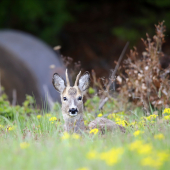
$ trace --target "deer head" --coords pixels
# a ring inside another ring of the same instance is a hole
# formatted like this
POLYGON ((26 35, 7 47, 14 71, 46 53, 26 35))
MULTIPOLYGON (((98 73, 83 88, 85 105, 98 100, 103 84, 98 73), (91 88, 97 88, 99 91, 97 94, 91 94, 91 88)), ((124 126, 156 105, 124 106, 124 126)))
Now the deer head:
POLYGON ((74 123, 74 122, 70 120, 76 120, 76 121, 83 117, 83 93, 89 86, 90 80, 90 76, 88 72, 87 72, 83 75, 80 78, 81 72, 81 70, 79 73, 76 78, 76 79, 75 83, 73 87, 70 86, 70 84, 68 76, 67 69, 66 70, 66 84, 63 78, 61 78, 56 72, 53 76, 52 82, 56 90, 60 93, 62 105, 62 112, 65 123, 69 123, 70 122, 74 123))

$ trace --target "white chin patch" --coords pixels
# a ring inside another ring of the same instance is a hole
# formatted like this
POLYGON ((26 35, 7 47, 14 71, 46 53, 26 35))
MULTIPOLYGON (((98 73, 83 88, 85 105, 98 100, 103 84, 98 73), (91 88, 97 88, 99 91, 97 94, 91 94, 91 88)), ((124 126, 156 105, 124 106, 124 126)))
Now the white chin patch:
POLYGON ((76 111, 73 115, 70 111, 69 114, 69 115, 73 117, 76 116, 77 116, 78 111, 77 113, 76 111))

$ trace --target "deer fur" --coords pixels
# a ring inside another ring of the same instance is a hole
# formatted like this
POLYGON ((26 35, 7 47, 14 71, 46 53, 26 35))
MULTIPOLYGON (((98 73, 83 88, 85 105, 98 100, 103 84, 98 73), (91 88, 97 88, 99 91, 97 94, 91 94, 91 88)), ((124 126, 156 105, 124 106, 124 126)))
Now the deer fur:
MULTIPOLYGON (((90 75, 88 72, 84 72, 86 73, 80 77, 81 73, 81 70, 80 72, 77 76, 75 83, 73 87, 70 86, 70 84, 68 76, 67 69, 66 70, 66 83, 56 72, 53 76, 52 82, 54 86, 55 89, 60 93, 62 106, 62 112, 63 118, 65 122, 64 127, 65 131, 78 133, 85 130, 84 122, 83 117, 83 94, 89 86, 90 82, 90 75)), ((103 132, 107 127, 107 130, 114 130, 118 128, 122 131, 125 132, 125 130, 123 126, 118 125, 114 122, 108 119, 102 117, 98 117, 90 123, 88 127, 91 129, 92 128, 98 128, 103 132)))

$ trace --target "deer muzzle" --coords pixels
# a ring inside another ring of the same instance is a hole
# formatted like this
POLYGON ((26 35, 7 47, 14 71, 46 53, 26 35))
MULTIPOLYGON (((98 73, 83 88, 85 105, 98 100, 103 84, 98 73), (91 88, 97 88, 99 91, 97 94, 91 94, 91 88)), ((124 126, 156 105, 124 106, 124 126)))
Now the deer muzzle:
POLYGON ((70 116, 77 116, 78 112, 77 108, 71 108, 70 110, 69 108, 69 112, 70 116))

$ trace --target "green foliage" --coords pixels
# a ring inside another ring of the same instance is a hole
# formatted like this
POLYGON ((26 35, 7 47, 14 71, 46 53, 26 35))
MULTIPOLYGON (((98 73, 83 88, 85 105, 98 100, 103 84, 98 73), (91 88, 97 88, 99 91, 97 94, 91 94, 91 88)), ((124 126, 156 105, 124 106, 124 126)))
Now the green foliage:
POLYGON ((17 113, 19 115, 19 119, 23 119, 28 115, 26 114, 37 113, 41 111, 36 109, 35 110, 34 103, 35 105, 35 101, 33 97, 28 95, 26 95, 26 99, 22 106, 16 105, 17 106, 12 106, 8 100, 6 94, 5 95, 1 89, 2 96, 1 94, 0 97, 0 116, 3 116, 0 118, 1 122, 3 119, 2 117, 7 118, 13 121, 17 113))
POLYGON ((57 41, 58 41, 57 36, 61 30, 64 25, 68 22, 74 21, 73 20, 73 18, 70 12, 70 8, 67 0, 52 0, 48 1, 44 0, 31 0, 27 1, 19 0, 2 0, 0 6, 0 28, 10 28, 23 30, 29 32, 38 36, 49 43, 53 45, 56 45, 57 41))
POLYGON ((140 36, 139 32, 135 29, 128 29, 124 27, 115 27, 112 29, 112 33, 118 37, 123 40, 128 40, 134 43, 136 39, 138 39, 140 36))
POLYGON ((150 0, 144 0, 140 1, 129 1, 129 3, 133 3, 134 9, 130 14, 128 10, 125 14, 126 19, 124 19, 123 23, 119 26, 112 28, 112 34, 123 40, 132 42, 134 46, 134 43, 141 37, 145 37, 145 30, 147 30, 150 35, 154 35, 153 25, 159 21, 163 21, 164 20, 166 25, 167 31, 167 35, 169 35, 170 25, 169 19, 170 17, 170 10, 169 12, 170 5, 170 1, 168 0, 161 0, 163 1, 155 0, 156 1, 150 0))

